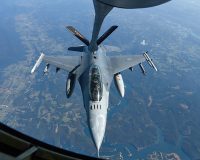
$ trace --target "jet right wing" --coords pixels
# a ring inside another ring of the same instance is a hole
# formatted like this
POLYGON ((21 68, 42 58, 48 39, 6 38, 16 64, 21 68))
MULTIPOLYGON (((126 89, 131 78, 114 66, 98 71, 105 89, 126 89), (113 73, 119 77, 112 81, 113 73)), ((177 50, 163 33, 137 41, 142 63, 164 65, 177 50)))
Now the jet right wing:
POLYGON ((115 74, 125 70, 129 68, 139 64, 147 60, 145 58, 143 55, 123 55, 121 56, 110 56, 110 60, 113 74, 115 74))
POLYGON ((43 53, 42 53, 31 71, 31 73, 34 73, 37 68, 38 68, 42 61, 49 65, 52 65, 60 69, 62 69, 69 72, 74 69, 77 65, 80 65, 81 57, 79 56, 47 56, 43 53))

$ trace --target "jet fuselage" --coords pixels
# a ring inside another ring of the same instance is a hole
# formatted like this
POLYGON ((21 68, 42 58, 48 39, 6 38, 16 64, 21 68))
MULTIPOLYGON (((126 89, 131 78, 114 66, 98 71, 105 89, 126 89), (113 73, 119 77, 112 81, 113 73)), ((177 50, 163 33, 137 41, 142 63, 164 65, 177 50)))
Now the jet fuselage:
POLYGON ((96 52, 90 52, 90 51, 86 49, 85 53, 82 58, 81 64, 87 65, 87 67, 79 79, 79 82, 81 86, 83 96, 84 106, 86 110, 87 114, 88 121, 90 128, 91 133, 98 151, 101 145, 105 132, 106 125, 107 119, 107 112, 109 100, 109 91, 113 76, 111 73, 110 63, 109 59, 106 55, 106 50, 101 44, 96 52))

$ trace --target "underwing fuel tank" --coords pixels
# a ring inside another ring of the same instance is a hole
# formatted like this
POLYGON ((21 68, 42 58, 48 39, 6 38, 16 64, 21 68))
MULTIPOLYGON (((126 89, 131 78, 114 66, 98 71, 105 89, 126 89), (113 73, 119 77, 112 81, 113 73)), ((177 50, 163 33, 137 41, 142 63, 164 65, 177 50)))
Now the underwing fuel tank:
POLYGON ((72 73, 69 73, 66 84, 66 94, 67 98, 70 98, 74 90, 75 85, 76 81, 76 74, 72 73))
POLYGON ((114 79, 115 85, 121 97, 124 97, 125 91, 123 79, 121 74, 119 73, 118 73, 114 75, 114 79))

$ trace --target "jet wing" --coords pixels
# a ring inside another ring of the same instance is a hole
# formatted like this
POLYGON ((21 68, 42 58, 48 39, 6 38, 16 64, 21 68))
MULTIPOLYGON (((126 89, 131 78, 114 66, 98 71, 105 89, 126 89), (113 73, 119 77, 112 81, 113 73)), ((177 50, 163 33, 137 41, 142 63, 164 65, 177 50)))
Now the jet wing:
POLYGON ((80 64, 80 56, 60 56, 56 57, 52 56, 44 56, 44 57, 43 61, 51 65, 53 65, 58 68, 65 70, 69 72, 70 71, 78 65, 80 64))
POLYGON ((69 72, 73 69, 78 65, 80 64, 81 58, 80 56, 46 56, 46 55, 42 53, 36 63, 31 71, 31 73, 34 73, 37 68, 38 68, 42 61, 48 63, 46 64, 52 65, 56 67, 64 70, 69 72))
POLYGON ((129 68, 139 64, 140 63, 144 62, 146 60, 144 56, 142 55, 123 55, 121 56, 110 56, 110 60, 113 74, 115 74, 125 70, 129 68))

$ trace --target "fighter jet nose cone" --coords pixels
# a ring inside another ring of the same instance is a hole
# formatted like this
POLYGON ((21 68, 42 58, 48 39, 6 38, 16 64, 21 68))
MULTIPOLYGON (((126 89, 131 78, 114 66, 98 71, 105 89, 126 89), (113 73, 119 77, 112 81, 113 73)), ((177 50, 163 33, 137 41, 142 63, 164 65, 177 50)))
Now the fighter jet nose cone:
POLYGON ((104 137, 106 125, 106 117, 102 115, 91 115, 90 121, 90 125, 92 134, 94 141, 94 142, 95 143, 98 153, 100 148, 104 137))
POLYGON ((95 144, 98 151, 99 152, 102 142, 102 140, 95 140, 95 144))

